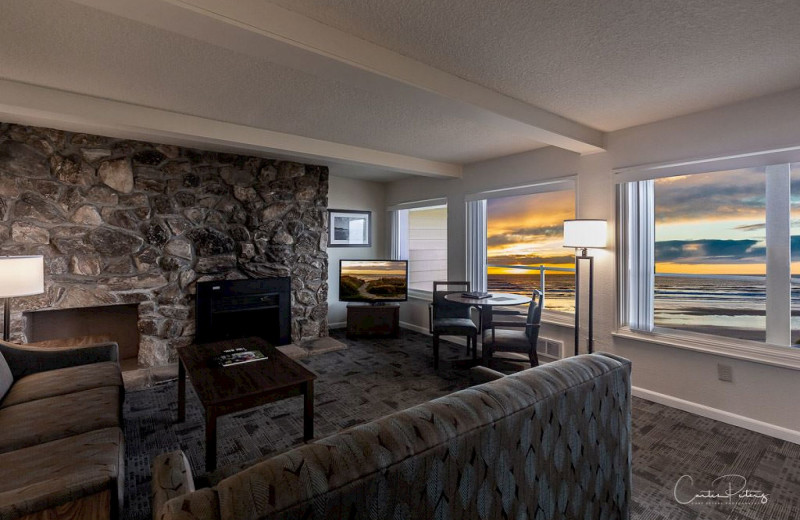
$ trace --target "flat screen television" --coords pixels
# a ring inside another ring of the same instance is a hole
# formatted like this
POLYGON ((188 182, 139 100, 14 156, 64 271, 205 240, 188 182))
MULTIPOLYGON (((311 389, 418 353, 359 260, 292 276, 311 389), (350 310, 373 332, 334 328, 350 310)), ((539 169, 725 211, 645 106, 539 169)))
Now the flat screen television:
POLYGON ((340 274, 339 297, 340 301, 377 303, 396 302, 406 301, 408 296, 408 262, 404 260, 340 260, 340 274))

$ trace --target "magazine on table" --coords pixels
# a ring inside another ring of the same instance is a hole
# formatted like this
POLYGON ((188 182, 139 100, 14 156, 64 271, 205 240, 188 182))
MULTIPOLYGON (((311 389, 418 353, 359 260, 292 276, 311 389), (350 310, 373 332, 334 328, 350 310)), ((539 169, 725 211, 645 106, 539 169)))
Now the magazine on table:
POLYGON ((224 350, 221 354, 214 357, 215 363, 223 367, 264 360, 269 359, 264 353, 259 350, 252 350, 241 347, 224 350))
POLYGON ((487 292, 477 291, 472 291, 470 292, 466 292, 462 293, 462 297, 467 298, 476 299, 480 299, 491 298, 492 294, 487 292))

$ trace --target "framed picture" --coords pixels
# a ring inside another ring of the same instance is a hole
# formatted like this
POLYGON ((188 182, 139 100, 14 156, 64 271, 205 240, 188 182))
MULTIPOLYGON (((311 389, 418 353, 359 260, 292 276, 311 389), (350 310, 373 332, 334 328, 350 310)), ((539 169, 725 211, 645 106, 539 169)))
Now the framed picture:
POLYGON ((369 247, 371 244, 371 211, 343 210, 330 209, 328 212, 329 218, 329 234, 328 247, 369 247))

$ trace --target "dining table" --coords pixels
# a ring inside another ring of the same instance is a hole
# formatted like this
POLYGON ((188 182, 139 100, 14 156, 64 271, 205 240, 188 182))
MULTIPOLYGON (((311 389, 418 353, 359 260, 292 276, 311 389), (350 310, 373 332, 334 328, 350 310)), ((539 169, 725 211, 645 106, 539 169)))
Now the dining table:
MULTIPOLYGON (((483 326, 486 314, 492 312, 492 307, 521 305, 532 302, 532 297, 513 293, 495 292, 490 292, 488 297, 478 298, 464 295, 467 293, 453 292, 444 296, 445 299, 452 302, 477 307, 479 310, 479 322, 478 326, 481 345, 483 345, 483 326)), ((453 366, 468 368, 480 364, 482 359, 458 359, 451 362, 453 366)), ((491 314, 489 314, 489 318, 491 321, 491 314)))

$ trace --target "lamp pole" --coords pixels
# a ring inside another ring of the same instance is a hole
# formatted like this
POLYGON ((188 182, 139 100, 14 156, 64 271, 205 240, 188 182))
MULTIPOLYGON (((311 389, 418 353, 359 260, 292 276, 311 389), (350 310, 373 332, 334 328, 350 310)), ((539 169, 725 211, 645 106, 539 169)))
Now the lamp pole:
POLYGON ((587 255, 587 248, 581 248, 581 254, 575 256, 575 293, 576 297, 575 312, 575 323, 574 327, 575 339, 574 343, 575 347, 575 355, 579 355, 580 321, 580 298, 580 260, 588 260, 589 264, 588 325, 588 340, 587 345, 588 353, 593 353, 593 267, 594 257, 587 255))
POLYGON ((588 353, 593 353, 593 312, 594 258, 586 253, 588 248, 605 248, 607 241, 607 221, 600 219, 573 219, 564 221, 563 236, 563 247, 575 248, 575 322, 574 326, 575 342, 575 356, 580 353, 580 265, 582 260, 588 260, 589 264, 588 317, 588 353))
POLYGON ((2 298, 4 310, 3 329, 3 340, 7 342, 10 338, 10 305, 9 298, 2 298))

